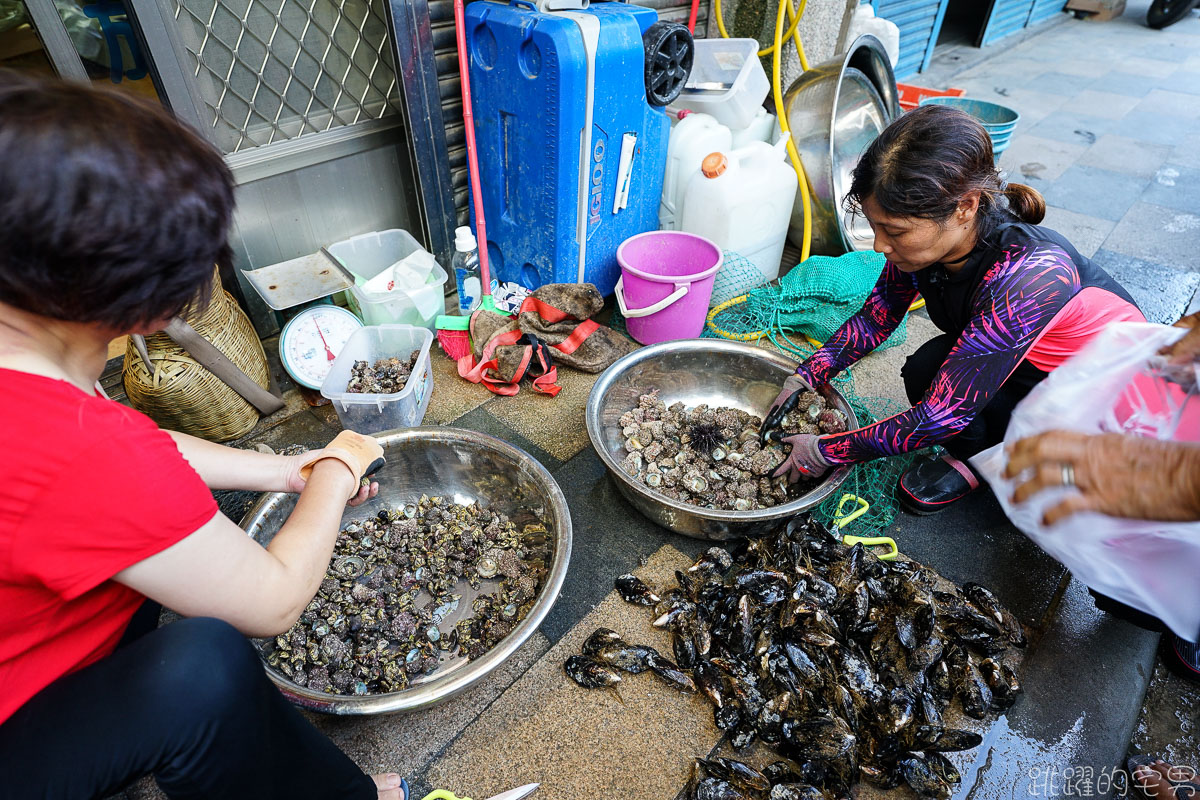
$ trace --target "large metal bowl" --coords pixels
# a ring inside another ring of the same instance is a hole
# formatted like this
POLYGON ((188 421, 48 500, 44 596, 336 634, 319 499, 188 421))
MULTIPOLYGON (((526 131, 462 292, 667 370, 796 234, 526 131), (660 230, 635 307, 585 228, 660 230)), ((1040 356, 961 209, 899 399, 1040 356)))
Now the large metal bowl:
MULTIPOLYGON (((423 677, 401 692, 362 696, 343 696, 314 691, 296 684, 268 666, 268 676, 294 704, 316 711, 340 715, 368 715, 411 711, 437 704, 479 682, 512 655, 540 626, 559 594, 566 574, 572 545, 572 523, 563 493, 548 471, 524 451, 491 436, 461 429, 428 427, 376 434, 388 463, 376 476, 381 488, 376 499, 343 513, 343 525, 426 495, 445 497, 459 503, 475 502, 510 516, 518 525, 529 520, 532 509, 546 524, 555 545, 545 584, 526 618, 487 654, 473 661, 451 656, 431 675, 423 677)), ((240 525, 259 543, 267 546, 296 504, 296 495, 282 493, 266 494, 248 513, 240 525)), ((465 598, 460 613, 469 613, 469 598, 465 598)))
MULTIPOLYGON (((598 379, 589 396, 585 419, 591 441, 623 496, 652 521, 676 532, 699 539, 724 540, 767 532, 776 524, 822 502, 834 492, 850 471, 846 467, 835 469, 820 485, 796 500, 771 508, 740 512, 709 509, 672 500, 630 477, 621 467, 624 438, 618 420, 623 413, 637 406, 639 396, 655 388, 667 406, 679 401, 690 407, 705 403, 712 407, 733 407, 762 417, 780 390, 783 380, 795 371, 797 363, 772 351, 734 342, 706 339, 694 339, 667 342, 642 348, 618 360, 598 379)), ((850 427, 857 427, 857 417, 843 396, 830 386, 827 396, 834 407, 846 414, 850 427)))
MULTIPOLYGON (((851 184, 851 172, 865 149, 900 114, 895 77, 882 43, 873 36, 865 35, 855 40, 847 51, 803 73, 786 92, 784 104, 793 139, 815 195, 812 205, 812 253, 834 255, 873 247, 873 236, 865 219, 848 214, 843 205, 851 184)), ((802 245, 803 205, 798 195, 794 206, 789 236, 797 246, 802 245)))

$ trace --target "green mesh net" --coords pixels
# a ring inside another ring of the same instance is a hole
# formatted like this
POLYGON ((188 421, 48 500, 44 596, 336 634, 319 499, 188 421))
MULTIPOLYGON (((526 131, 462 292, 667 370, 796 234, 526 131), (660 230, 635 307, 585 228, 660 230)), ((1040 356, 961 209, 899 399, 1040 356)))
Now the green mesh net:
MULTIPOLYGON (((765 338, 778 348, 801 362, 862 306, 883 269, 885 258, 875 252, 851 253, 839 257, 811 256, 777 281, 765 284, 763 274, 750 262, 738 254, 725 251, 723 264, 715 279, 709 319, 701 338, 724 338, 749 342, 765 338)), ((879 535, 892 524, 898 509, 896 489, 901 474, 912 464, 915 454, 905 454, 854 465, 840 488, 812 512, 823 523, 831 526, 839 515, 858 509, 860 499, 868 505, 866 511, 841 529, 845 535, 868 537, 879 535)), ((887 398, 862 397, 856 392, 853 370, 848 368, 831 381, 854 410, 862 426, 902 412, 907 407, 887 398)), ((908 335, 906 319, 879 350, 902 344, 908 335)), ((625 321, 617 308, 609 322, 611 328, 625 333, 625 321)))
MULTIPOLYGON (((751 288, 739 295, 734 295, 726 288, 750 284, 758 271, 741 256, 730 254, 718 275, 722 280, 722 294, 713 298, 711 315, 702 337, 748 340, 766 337, 783 350, 796 354, 795 338, 806 338, 818 342, 824 342, 851 316, 860 309, 877 281, 885 263, 884 255, 870 251, 849 253, 838 257, 812 256, 789 271, 776 282, 751 288)), ((905 321, 879 349, 904 343, 907 333, 905 321)))

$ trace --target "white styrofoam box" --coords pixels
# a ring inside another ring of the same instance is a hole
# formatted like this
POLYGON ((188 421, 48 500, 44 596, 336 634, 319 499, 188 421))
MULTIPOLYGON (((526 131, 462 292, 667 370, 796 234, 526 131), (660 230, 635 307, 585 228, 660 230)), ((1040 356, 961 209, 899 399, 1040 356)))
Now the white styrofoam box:
POLYGON ((753 124, 758 110, 770 91, 770 82, 757 55, 759 44, 755 39, 696 39, 694 62, 688 85, 701 85, 708 84, 730 86, 725 91, 715 90, 692 92, 686 89, 672 105, 711 115, 719 122, 736 131, 753 124))
POLYGON ((321 388, 321 394, 332 402, 343 428, 366 434, 421 425, 434 387, 430 359, 430 348, 434 337, 430 331, 419 326, 386 324, 365 327, 355 331, 337 356, 321 388), (351 393, 346 391, 355 361, 365 361, 372 365, 379 359, 393 357, 406 360, 414 350, 421 350, 409 380, 400 392, 387 394, 351 393))
MULTIPOLYGON (((444 293, 448 276, 442 266, 435 261, 425 284, 419 288, 410 290, 396 290, 386 295, 371 294, 358 285, 351 287, 349 298, 351 307, 367 325, 404 324, 419 326, 432 331, 438 315, 445 312, 444 293)), ((329 252, 354 274, 369 280, 393 265, 424 248, 407 232, 400 228, 363 234, 328 246, 329 252)))

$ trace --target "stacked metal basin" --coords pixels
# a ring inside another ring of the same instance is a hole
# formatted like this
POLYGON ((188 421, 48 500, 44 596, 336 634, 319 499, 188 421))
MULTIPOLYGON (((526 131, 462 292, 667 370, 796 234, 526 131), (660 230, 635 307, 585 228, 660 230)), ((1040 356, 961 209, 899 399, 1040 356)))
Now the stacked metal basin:
MULTIPOLYGON (((872 248, 873 238, 865 219, 847 212, 843 204, 851 182, 851 173, 863 151, 901 112, 894 73, 882 43, 875 36, 865 35, 855 40, 846 52, 807 71, 794 82, 785 95, 784 104, 793 139, 805 168, 814 197, 812 204, 812 254, 831 255, 872 248)), ((798 196, 794 208, 789 237, 796 246, 802 246, 803 206, 798 196)))

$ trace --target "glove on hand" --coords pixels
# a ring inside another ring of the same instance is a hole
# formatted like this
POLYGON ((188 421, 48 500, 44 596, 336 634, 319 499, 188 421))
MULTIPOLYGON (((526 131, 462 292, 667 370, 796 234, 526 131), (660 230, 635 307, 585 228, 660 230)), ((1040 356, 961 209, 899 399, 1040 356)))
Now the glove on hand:
POLYGON ((384 466, 383 450, 375 439, 349 430, 343 430, 324 448, 301 455, 298 472, 300 479, 306 481, 310 476, 314 466, 318 461, 329 458, 336 459, 346 465, 357 480, 350 498, 356 497, 359 493, 362 478, 375 472, 384 466))
POLYGON ((805 377, 798 373, 790 376, 784 380, 782 388, 769 409, 760 430, 760 443, 765 444, 767 440, 769 432, 780 425, 784 417, 796 407, 800 393, 815 390, 805 377))
POLYGON ((820 437, 813 434, 798 434, 781 439, 783 443, 791 445, 791 450, 786 459, 771 475, 772 478, 787 474, 789 483, 794 483, 803 478, 813 479, 823 477, 832 466, 820 452, 819 445, 820 437))

